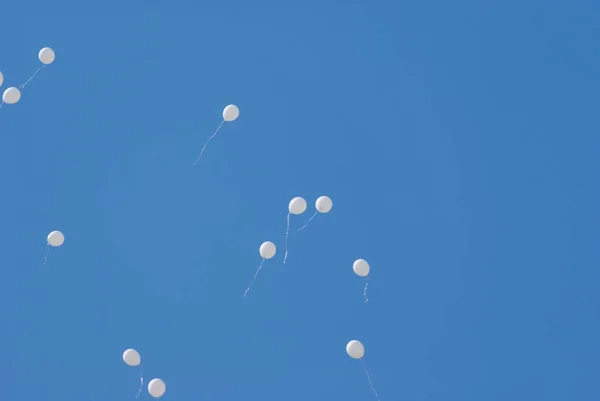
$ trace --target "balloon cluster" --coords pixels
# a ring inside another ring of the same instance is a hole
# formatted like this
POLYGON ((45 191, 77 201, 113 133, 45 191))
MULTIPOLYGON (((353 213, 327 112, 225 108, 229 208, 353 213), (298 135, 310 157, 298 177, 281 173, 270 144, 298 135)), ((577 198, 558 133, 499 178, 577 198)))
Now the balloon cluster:
MULTIPOLYGON (((52 64, 55 59, 55 53, 52 49, 48 47, 44 47, 39 51, 38 55, 38 59, 42 64, 26 82, 16 87, 10 87, 6 89, 3 93, 2 98, 2 102, 0 103, 0 107, 5 104, 11 105, 17 103, 21 98, 21 92, 26 86, 35 76, 42 69, 47 65, 52 64)), ((4 81, 4 76, 0 71, 0 87, 4 81)))
MULTIPOLYGON (((290 227, 290 215, 300 216, 307 210, 307 201, 301 197, 295 197, 288 204, 287 224, 285 238, 285 254, 283 260, 285 265, 288 255, 288 242, 290 227)), ((374 394, 379 399, 378 395, 374 387, 369 373, 363 359, 365 352, 363 344, 357 340, 351 340, 346 347, 346 352, 351 358, 360 360, 363 364, 369 383, 374 394)), ((251 281, 244 293, 245 298, 253 285, 265 261, 271 259, 275 256, 277 248, 273 242, 267 241, 260 245, 259 252, 262 260, 251 281)), ((297 231, 301 231, 308 227, 312 220, 319 214, 327 214, 332 210, 333 202, 329 196, 320 196, 315 202, 315 212, 297 231)), ((137 400, 143 387, 144 381, 141 366, 141 356, 135 349, 127 349, 123 354, 123 359, 126 364, 133 367, 139 367, 140 373, 140 386, 135 397, 137 400)), ((239 116, 239 108, 234 105, 228 105, 223 111, 223 120, 201 150, 200 155, 194 164, 200 161, 208 143, 212 140, 220 129, 224 122, 230 122, 236 120, 239 116)), ((162 379, 154 378, 148 384, 148 393, 155 398, 161 398, 166 393, 166 385, 162 379)), ((368 278, 370 271, 370 267, 367 261, 363 259, 358 259, 353 264, 352 269, 357 276, 368 278)), ((51 247, 59 247, 64 243, 65 237, 61 231, 52 231, 47 238, 48 252, 51 247)), ((366 294, 368 284, 367 280, 363 294, 365 302, 369 302, 366 294)), ((40 61, 43 55, 40 51, 40 61)), ((52 52, 52 61, 55 56, 52 52)), ((46 57, 46 61, 51 60, 46 57)))

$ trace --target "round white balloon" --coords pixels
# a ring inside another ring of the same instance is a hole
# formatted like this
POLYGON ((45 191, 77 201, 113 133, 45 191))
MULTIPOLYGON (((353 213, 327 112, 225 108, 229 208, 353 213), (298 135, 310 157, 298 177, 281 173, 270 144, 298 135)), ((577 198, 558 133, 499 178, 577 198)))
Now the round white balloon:
POLYGON ((17 103, 20 99, 21 97, 21 93, 19 89, 15 87, 8 87, 4 92, 2 97, 2 101, 7 104, 13 104, 17 103))
POLYGON ((155 398, 160 398, 166 391, 166 385, 163 380, 159 379, 160 378, 155 378, 150 381, 148 385, 148 390, 151 396, 155 398))
POLYGON ((290 201, 289 206, 289 212, 292 214, 299 215, 303 213, 307 208, 307 203, 305 199, 301 197, 295 197, 290 201))
POLYGON ((139 366, 141 362, 141 357, 139 353, 134 349, 127 349, 123 354, 123 359, 126 364, 130 366, 139 366))
POLYGON ((364 352, 365 352, 363 344, 359 341, 355 340, 351 340, 348 344, 347 343, 346 350, 349 356, 355 359, 360 359, 364 356, 364 352))
POLYGON ((43 47, 39 52, 38 57, 41 62, 46 65, 53 63, 55 59, 55 54, 54 52, 51 48, 47 47, 43 47))
POLYGON ((276 251, 276 247, 274 243, 269 241, 268 241, 266 242, 265 242, 261 245, 259 250, 260 254, 263 259, 269 259, 273 257, 275 255, 276 251))
POLYGON ((0 87, 3 83, 4 78, 2 72, 0 72, 0 87))
POLYGON ((227 105, 223 111, 223 117, 224 121, 229 122, 236 120, 239 116, 239 108, 235 105, 227 105))
POLYGON ((48 244, 54 247, 58 247, 62 245, 64 242, 65 238, 62 232, 58 231, 53 231, 48 235, 47 240, 48 244))
POLYGON ((318 212, 323 213, 328 213, 332 208, 332 201, 329 197, 325 196, 320 196, 316 201, 315 205, 318 212))
POLYGON ((359 259, 354 262, 353 267, 353 271, 359 276, 364 277, 368 276, 370 271, 370 267, 367 261, 363 259, 359 259))

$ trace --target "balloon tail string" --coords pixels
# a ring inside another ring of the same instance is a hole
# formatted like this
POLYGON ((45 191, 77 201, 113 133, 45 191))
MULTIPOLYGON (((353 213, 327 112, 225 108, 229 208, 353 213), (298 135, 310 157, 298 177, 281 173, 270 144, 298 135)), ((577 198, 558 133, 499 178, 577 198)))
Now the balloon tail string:
POLYGON ((45 257, 44 258, 44 264, 46 264, 48 259, 50 247, 49 243, 47 243, 47 252, 45 257))
POLYGON ((285 265, 288 254, 288 240, 290 225, 290 213, 288 213, 287 216, 287 224, 285 240, 285 253, 283 262, 285 265))
POLYGON ((138 399, 139 395, 140 395, 143 388, 144 381, 143 378, 143 373, 141 365, 140 366, 140 388, 139 388, 137 393, 134 399, 138 399))
POLYGON ((204 145, 198 158, 194 163, 193 165, 195 165, 199 162, 202 157, 205 150, 208 144, 216 135, 219 131, 223 124, 224 124, 225 120, 223 120, 220 124, 216 130, 212 135, 206 142, 204 145))
POLYGON ((378 401, 380 401, 378 394, 373 384, 368 370, 366 364, 362 358, 361 361, 362 363, 366 374, 371 388, 374 394, 378 401))
POLYGON ((0 107, 1 109, 4 104, 4 102, 3 100, 0 104, 0 107))
POLYGON ((315 212, 307 222, 307 223, 297 230, 297 231, 301 231, 306 228, 313 219, 317 216, 318 212, 315 212))
POLYGON ((24 83, 17 88, 21 89, 24 89, 33 79, 46 65, 44 64, 36 70, 32 76, 24 83))
POLYGON ((255 281, 262 267, 265 260, 266 259, 263 259, 260 264, 254 276, 254 277, 245 291, 244 295, 244 299, 245 299, 251 287, 255 281))
POLYGON ((367 303, 368 303, 369 299, 368 301, 367 291, 369 283, 368 278, 367 281, 366 281, 363 293, 364 298, 364 302, 367 303))

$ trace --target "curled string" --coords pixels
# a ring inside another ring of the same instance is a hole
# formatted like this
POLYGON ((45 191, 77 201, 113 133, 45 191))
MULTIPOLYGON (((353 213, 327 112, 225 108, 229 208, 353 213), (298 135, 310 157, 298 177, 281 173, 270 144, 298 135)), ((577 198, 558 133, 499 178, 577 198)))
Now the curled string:
POLYGON ((143 378, 143 374, 141 364, 139 369, 140 371, 140 387, 134 399, 137 399, 139 396, 143 388, 144 381, 143 378))
POLYGON ((288 254, 288 240, 290 224, 290 213, 288 213, 287 218, 287 224, 285 240, 285 253, 283 262, 285 265, 288 254))
POLYGON ((253 279, 250 283, 248 287, 245 291, 244 295, 244 299, 245 299, 251 287, 255 281, 262 267, 265 260, 266 259, 263 259, 260 264, 255 274, 253 279))
POLYGON ((373 392, 378 401, 380 401, 377 391, 375 389, 373 384, 368 370, 366 364, 362 358, 361 361, 363 365, 365 371, 370 385, 373 392))
POLYGON ((204 145, 198 158, 193 164, 194 165, 196 165, 200 160, 208 144, 216 135, 219 131, 225 121, 224 119, 220 124, 217 129, 212 135, 206 142, 204 145))
POLYGON ((364 289, 363 294, 364 298, 364 302, 367 303, 368 303, 367 290, 369 283, 369 279, 367 278, 364 289))
POLYGON ((318 213, 318 212, 319 211, 315 212, 307 222, 306 224, 301 227, 302 228, 297 229, 297 231, 301 231, 306 228, 311 221, 315 218, 318 213))
POLYGON ((18 87, 20 89, 24 89, 30 82, 46 65, 44 63, 43 65, 39 67, 29 79, 24 83, 18 87))
POLYGON ((46 264, 48 259, 49 253, 50 245, 51 244, 47 243, 47 251, 46 255, 44 259, 44 264, 46 264))

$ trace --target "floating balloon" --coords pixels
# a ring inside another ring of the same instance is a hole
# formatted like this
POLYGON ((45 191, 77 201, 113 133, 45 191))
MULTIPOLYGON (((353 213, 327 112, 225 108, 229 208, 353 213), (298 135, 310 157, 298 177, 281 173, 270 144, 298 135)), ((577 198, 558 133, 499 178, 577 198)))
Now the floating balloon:
POLYGON ((219 131, 222 126, 225 122, 231 122, 235 120, 239 117, 239 108, 235 105, 229 105, 224 108, 222 115, 223 115, 223 120, 220 124, 216 130, 212 135, 206 142, 203 147, 198 158, 194 163, 195 166, 199 162, 202 157, 205 150, 208 144, 216 135, 219 131))
POLYGON ((54 62, 55 58, 55 54, 53 50, 48 47, 43 47, 38 53, 38 58, 42 64, 33 74, 26 82, 19 86, 19 90, 25 88, 38 73, 44 68, 48 65, 54 62))
POLYGON ((126 364, 133 367, 138 366, 141 364, 141 357, 139 353, 136 350, 132 349, 127 349, 123 354, 123 359, 126 364))
POLYGON ((160 378, 155 378, 150 381, 148 385, 148 390, 151 396, 155 398, 159 398, 163 396, 166 391, 166 385, 163 380, 159 379, 160 378))
POLYGON ((352 358, 361 360, 371 388, 377 399, 379 401, 379 397, 374 387, 368 370, 366 364, 363 359, 365 351, 363 344, 357 340, 352 340, 347 344, 346 349, 347 354, 352 358))
POLYGON ((141 357, 139 353, 134 349, 127 349, 123 354, 123 359, 125 363, 129 366, 135 367, 139 367, 140 373, 140 386, 136 395, 134 399, 137 399, 139 396, 143 387, 144 382, 143 378, 143 374, 141 366, 141 357))
POLYGON ((284 259, 283 263, 285 264, 287 259, 288 251, 288 240, 290 224, 290 214, 298 215, 303 214, 307 207, 307 204, 304 198, 300 197, 294 197, 290 202, 288 206, 287 224, 285 242, 285 252, 284 259))
POLYGON ((0 72, 0 87, 3 83, 4 78, 2 72, 0 72))
POLYGON ((298 229, 297 231, 300 231, 306 228, 312 220, 316 217, 318 213, 328 213, 332 208, 332 200, 327 196, 322 196, 317 199, 315 203, 316 211, 310 218, 305 225, 298 229))
POLYGON ((38 56, 39 60, 45 65, 47 65, 53 63, 55 59, 55 54, 53 50, 52 49, 48 47, 44 47, 39 51, 38 56))
POLYGON ((267 241, 262 244, 259 249, 260 254, 263 259, 255 273, 254 277, 245 291, 244 298, 246 298, 247 294, 257 277, 262 267, 265 260, 270 259, 275 255, 276 251, 276 247, 274 243, 267 241))
MULTIPOLYGON (((363 259, 359 259, 354 262, 353 266, 353 270, 355 274, 361 277, 368 277, 368 276, 370 272, 370 267, 367 261, 363 259)), ((369 285, 368 278, 367 279, 364 289, 363 294, 365 303, 368 303, 367 293, 368 283, 369 285)))
POLYGON ((54 247, 58 247, 62 245, 64 242, 64 238, 65 240, 63 233, 59 231, 52 231, 47 237, 47 251, 46 255, 44 259, 44 264, 48 263, 47 262, 48 257, 50 248, 50 246, 54 247))
POLYGON ((21 93, 19 89, 15 87, 8 87, 4 92, 2 98, 3 103, 9 104, 13 104, 17 103, 20 99, 21 97, 21 93))

